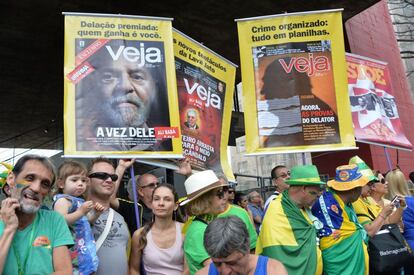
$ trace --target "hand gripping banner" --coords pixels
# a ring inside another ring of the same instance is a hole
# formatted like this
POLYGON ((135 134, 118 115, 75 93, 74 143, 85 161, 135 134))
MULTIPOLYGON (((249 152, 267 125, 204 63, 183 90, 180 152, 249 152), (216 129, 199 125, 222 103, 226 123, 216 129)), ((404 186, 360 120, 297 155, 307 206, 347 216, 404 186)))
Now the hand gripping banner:
POLYGON ((246 147, 247 154, 268 154, 278 152, 289 152, 322 151, 354 149, 355 144, 350 113, 349 99, 346 92, 346 71, 344 45, 342 27, 341 10, 328 10, 311 12, 287 14, 237 20, 238 27, 241 61, 244 109, 245 113, 246 147))
POLYGON ((86 157, 100 155, 111 157, 168 158, 182 157, 182 150, 173 51, 171 19, 163 18, 93 14, 81 14, 65 13, 64 104, 64 153, 68 156, 86 157))

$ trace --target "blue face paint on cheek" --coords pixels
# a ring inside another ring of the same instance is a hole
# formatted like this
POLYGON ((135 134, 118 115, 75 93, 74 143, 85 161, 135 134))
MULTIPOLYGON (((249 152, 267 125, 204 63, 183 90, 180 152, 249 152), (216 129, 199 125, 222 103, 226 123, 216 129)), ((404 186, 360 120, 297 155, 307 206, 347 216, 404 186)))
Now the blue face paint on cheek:
POLYGON ((25 182, 19 182, 21 183, 16 183, 16 188, 23 188, 29 185, 31 183, 25 182))

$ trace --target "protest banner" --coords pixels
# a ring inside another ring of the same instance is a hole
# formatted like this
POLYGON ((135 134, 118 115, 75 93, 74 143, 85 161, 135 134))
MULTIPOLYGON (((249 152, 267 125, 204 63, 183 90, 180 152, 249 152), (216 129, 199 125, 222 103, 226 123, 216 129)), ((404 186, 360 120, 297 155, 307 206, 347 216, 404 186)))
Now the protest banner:
POLYGON ((400 149, 411 150, 413 146, 406 137, 400 120, 396 101, 393 94, 390 75, 388 66, 386 62, 381 61, 353 54, 346 53, 348 80, 348 89, 356 140, 360 142, 373 144, 400 149))
MULTIPOLYGON (((229 136, 233 97, 236 66, 232 63, 186 35, 174 29, 173 36, 177 84, 183 148, 183 153, 190 161, 192 168, 196 170, 202 170, 211 169, 218 172, 223 172, 230 180, 235 179, 228 161, 227 152, 227 147, 229 136)), ((165 161, 143 161, 172 169, 165 161)))
POLYGON ((165 18, 96 14, 65 13, 64 107, 64 152, 66 156, 86 157, 100 155, 111 157, 169 158, 182 157, 182 150, 173 50, 171 19, 165 18))
POLYGON ((349 101, 346 90, 346 67, 341 14, 341 10, 320 11, 286 14, 242 19, 237 19, 241 60, 247 155, 294 152, 342 150, 355 149, 349 101))

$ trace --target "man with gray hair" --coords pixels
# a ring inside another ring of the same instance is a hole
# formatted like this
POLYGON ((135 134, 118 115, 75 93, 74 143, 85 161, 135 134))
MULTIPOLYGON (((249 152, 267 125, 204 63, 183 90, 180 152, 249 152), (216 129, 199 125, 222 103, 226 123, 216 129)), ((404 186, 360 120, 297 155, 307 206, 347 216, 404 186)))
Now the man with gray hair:
POLYGON ((17 161, 16 165, 8 175, 3 189, 7 197, 1 202, 0 217, 0 274, 72 274, 72 266, 68 246, 73 244, 73 240, 64 218, 56 212, 41 209, 41 204, 53 186, 55 179, 54 167, 48 158, 36 155, 25 155, 17 161))
POLYGON ((196 130, 200 128, 199 127, 197 124, 197 112, 193 109, 189 109, 187 112, 187 121, 183 123, 187 128, 196 130))
POLYGON ((253 219, 257 234, 259 234, 260 228, 264 214, 264 211, 262 206, 263 202, 261 195, 256 191, 251 191, 248 195, 248 201, 249 199, 248 207, 252 213, 253 217, 253 219))
POLYGON ((234 216, 227 216, 229 217, 218 218, 212 221, 207 227, 204 236, 204 246, 211 259, 211 263, 196 273, 197 275, 214 274, 221 274, 225 275, 232 274, 253 274, 257 275, 270 274, 288 275, 287 271, 279 261, 267 258, 269 257, 250 254, 249 237, 246 227, 242 220, 234 216))

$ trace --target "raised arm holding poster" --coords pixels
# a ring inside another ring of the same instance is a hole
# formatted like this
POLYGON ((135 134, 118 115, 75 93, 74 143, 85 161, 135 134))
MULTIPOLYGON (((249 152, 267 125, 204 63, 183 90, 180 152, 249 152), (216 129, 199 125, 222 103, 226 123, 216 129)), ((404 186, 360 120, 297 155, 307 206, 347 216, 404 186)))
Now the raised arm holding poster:
POLYGON ((346 89, 344 46, 342 29, 341 10, 331 10, 270 16, 237 20, 238 25, 242 72, 246 138, 246 150, 248 154, 264 154, 278 152, 295 152, 341 150, 355 148, 355 144, 346 89))
POLYGON ((178 110, 172 40, 171 19, 112 15, 65 14, 65 155, 81 156, 103 155, 117 157, 137 155, 141 158, 152 158, 156 157, 175 158, 183 156, 179 126, 178 110))
POLYGON ((352 115, 356 140, 360 142, 373 144, 401 149, 412 150, 412 145, 405 135, 402 126, 399 116, 396 102, 393 94, 390 75, 387 63, 358 55, 346 53, 348 73, 348 89, 350 98, 352 115))

